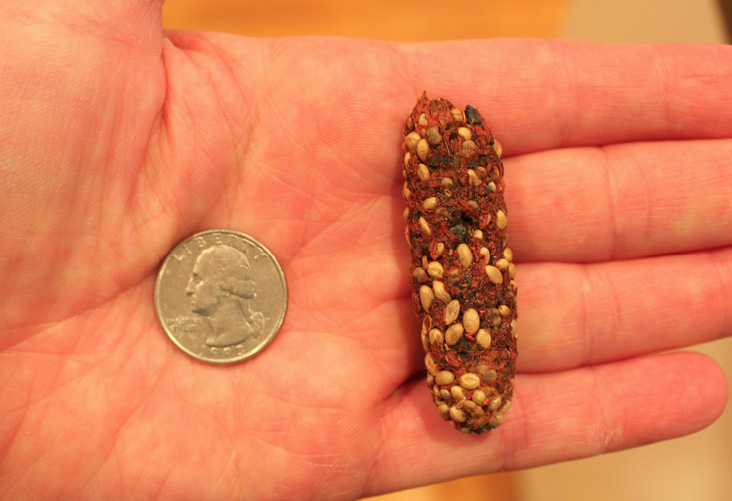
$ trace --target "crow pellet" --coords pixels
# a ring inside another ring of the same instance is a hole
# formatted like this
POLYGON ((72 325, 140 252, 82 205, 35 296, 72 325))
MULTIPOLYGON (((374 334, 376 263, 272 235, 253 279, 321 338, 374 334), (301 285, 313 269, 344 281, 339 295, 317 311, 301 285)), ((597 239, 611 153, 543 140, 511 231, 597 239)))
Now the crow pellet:
POLYGON ((406 236, 412 251, 410 274, 415 309, 422 320, 422 337, 431 395, 441 417, 463 433, 482 433, 501 425, 512 400, 516 359, 516 290, 513 252, 507 246, 508 211, 504 199, 503 166, 500 159, 502 149, 476 107, 468 105, 463 112, 444 99, 428 99, 424 93, 408 117, 404 131, 404 162, 406 181, 402 191, 408 207, 406 236))

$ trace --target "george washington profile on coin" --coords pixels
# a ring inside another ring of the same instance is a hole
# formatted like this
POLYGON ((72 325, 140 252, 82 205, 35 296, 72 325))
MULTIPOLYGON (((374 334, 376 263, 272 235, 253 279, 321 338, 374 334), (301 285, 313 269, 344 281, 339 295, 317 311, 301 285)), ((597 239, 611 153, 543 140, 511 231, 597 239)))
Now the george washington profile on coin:
POLYGON ((229 246, 221 244, 204 249, 195 261, 185 292, 189 297, 191 311, 204 317, 210 326, 210 333, 205 341, 206 346, 221 347, 237 344, 252 338, 257 339, 263 332, 265 318, 262 313, 251 309, 251 301, 255 295, 255 285, 251 278, 252 272, 248 259, 241 251, 229 246))

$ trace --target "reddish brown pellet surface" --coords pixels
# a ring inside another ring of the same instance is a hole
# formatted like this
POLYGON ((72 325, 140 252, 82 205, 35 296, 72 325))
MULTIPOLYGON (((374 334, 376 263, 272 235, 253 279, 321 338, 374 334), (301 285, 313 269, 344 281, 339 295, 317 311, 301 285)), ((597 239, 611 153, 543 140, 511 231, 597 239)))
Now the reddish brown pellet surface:
POLYGON ((427 382, 439 415, 463 432, 482 433, 501 425, 512 400, 516 359, 516 286, 512 251, 507 246, 508 211, 504 199, 503 165, 500 160, 501 149, 481 115, 471 105, 460 111, 445 99, 429 99, 423 94, 406 120, 404 131, 404 197, 408 206, 406 235, 412 252, 410 274, 415 309, 422 321, 422 343, 426 354, 427 382))

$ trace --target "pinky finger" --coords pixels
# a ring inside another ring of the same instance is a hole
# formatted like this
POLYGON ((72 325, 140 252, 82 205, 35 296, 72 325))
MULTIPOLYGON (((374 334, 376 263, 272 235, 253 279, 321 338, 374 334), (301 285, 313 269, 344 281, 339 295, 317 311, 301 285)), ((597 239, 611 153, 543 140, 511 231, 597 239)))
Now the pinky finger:
POLYGON ((385 402, 381 454, 374 466, 371 494, 401 489, 466 476, 503 470, 514 470, 596 455, 686 435, 709 425, 722 413, 727 400, 727 384, 724 375, 714 360, 696 353, 679 352, 640 358, 557 373, 517 375, 514 403, 502 426, 479 437, 460 434, 439 418, 422 380, 410 382, 402 393, 385 402))

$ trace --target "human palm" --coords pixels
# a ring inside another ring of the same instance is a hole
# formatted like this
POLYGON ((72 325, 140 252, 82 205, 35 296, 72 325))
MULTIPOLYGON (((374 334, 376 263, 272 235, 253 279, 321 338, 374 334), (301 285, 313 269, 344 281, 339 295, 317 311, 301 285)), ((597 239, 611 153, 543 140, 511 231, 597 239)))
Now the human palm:
POLYGON ((502 40, 422 45, 339 39, 261 40, 201 33, 160 33, 159 5, 42 5, 9 1, 4 17, 2 157, 0 261, 7 291, 0 309, 0 493, 121 497, 357 497, 481 472, 520 468, 605 452, 690 433, 712 422, 725 406, 727 382, 714 361, 692 353, 652 354, 728 335, 732 330, 732 163, 732 112, 729 108, 732 53, 727 47, 604 47, 574 43, 502 40), (480 437, 460 435, 438 417, 424 384, 420 341, 407 281, 408 249, 403 236, 400 137, 403 118, 424 88, 430 95, 477 106, 504 146, 511 243, 519 269, 519 362, 514 404, 502 427, 480 437), (157 324, 152 299, 154 276, 162 257, 189 233, 212 228, 229 228, 253 235, 277 254, 289 282, 288 317, 275 341, 256 357, 230 367, 210 366, 190 359, 171 345, 157 324))

